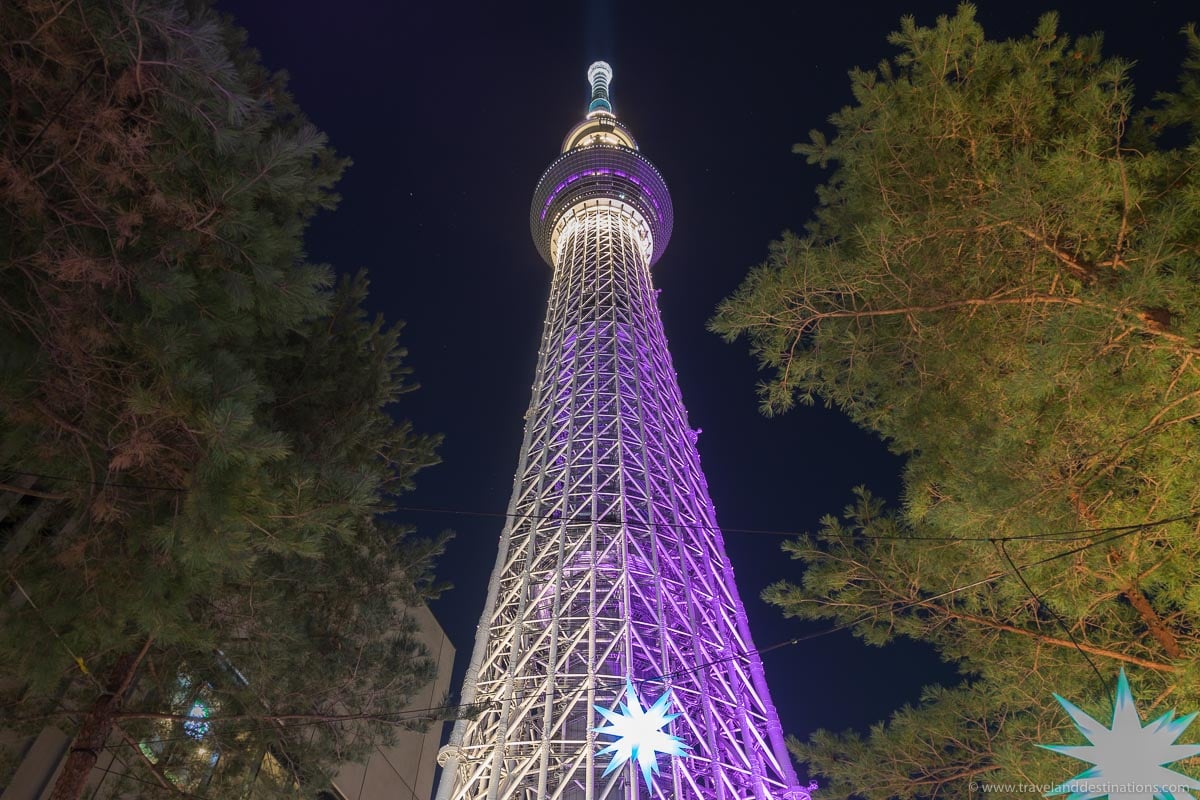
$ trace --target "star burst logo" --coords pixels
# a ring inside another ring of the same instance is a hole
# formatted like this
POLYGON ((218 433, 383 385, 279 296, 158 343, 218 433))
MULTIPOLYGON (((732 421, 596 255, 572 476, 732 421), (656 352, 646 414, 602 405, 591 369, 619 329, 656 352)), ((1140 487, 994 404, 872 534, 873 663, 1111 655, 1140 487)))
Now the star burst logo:
POLYGON ((616 740, 600 751, 598 755, 613 754, 603 775, 608 775, 626 762, 636 761, 641 769, 647 788, 651 788, 653 776, 658 774, 657 754, 662 753, 672 756, 687 756, 684 750, 689 747, 681 739, 662 730, 678 713, 667 713, 671 700, 670 691, 665 692, 649 709, 643 709, 631 681, 627 678, 626 693, 627 703, 619 704, 619 711, 612 711, 597 705, 593 707, 610 723, 604 727, 593 728, 594 732, 616 737, 616 740))
POLYGON ((1177 719, 1172 709, 1143 727, 1131 693, 1124 669, 1119 675, 1111 728, 1105 726, 1059 695, 1054 696, 1090 743, 1086 745, 1043 745, 1039 746, 1095 765, 1051 790, 1046 797, 1069 794, 1067 800, 1093 800, 1107 796, 1111 800, 1193 800, 1194 796, 1185 789, 1200 789, 1200 781, 1165 767, 1171 763, 1200 754, 1200 745, 1179 745, 1174 743, 1197 716, 1197 711, 1177 719))

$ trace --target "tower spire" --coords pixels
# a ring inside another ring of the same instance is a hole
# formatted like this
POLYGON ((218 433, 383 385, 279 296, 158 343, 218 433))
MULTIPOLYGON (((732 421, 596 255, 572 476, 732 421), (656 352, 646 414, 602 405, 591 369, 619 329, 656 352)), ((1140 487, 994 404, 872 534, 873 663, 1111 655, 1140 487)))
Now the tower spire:
POLYGON ((609 95, 608 88, 613 72, 611 67, 606 61, 596 61, 589 67, 587 75, 591 88, 591 100, 588 110, 589 115, 595 112, 605 112, 609 114, 613 113, 609 95))

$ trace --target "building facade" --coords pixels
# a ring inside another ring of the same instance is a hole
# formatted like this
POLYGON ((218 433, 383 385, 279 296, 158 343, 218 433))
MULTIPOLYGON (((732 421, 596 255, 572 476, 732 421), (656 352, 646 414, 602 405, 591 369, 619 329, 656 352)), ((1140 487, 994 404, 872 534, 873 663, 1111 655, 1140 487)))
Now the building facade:
MULTIPOLYGON (((330 786, 314 800, 428 800, 432 794, 438 746, 442 737, 444 723, 432 723, 424 732, 399 730, 394 745, 375 748, 365 763, 343 764, 330 786)), ((145 781, 129 768, 139 756, 131 747, 137 744, 146 758, 160 759, 185 796, 207 798, 205 779, 218 764, 218 754, 205 750, 203 731, 195 730, 196 739, 167 735, 172 752, 167 753, 159 743, 126 743, 115 737, 99 756, 83 795, 86 800, 110 800, 141 797, 146 791, 145 781)), ((32 734, 5 727, 0 715, 0 800, 47 800, 71 742, 70 736, 51 724, 32 734)), ((12 492, 0 492, 0 543, 5 554, 27 545, 42 529, 65 525, 62 504, 12 492)), ((410 700, 410 709, 434 709, 444 704, 449 687, 455 651, 432 612, 423 606, 405 610, 420 625, 417 637, 436 664, 436 678, 410 700)), ((211 800, 253 800, 259 781, 288 779, 271 753, 262 753, 240 768, 246 770, 248 788, 240 798, 211 796, 211 800)), ((203 707, 206 701, 203 684, 189 685, 180 677, 180 690, 186 693, 177 713, 203 707)), ((21 488, 29 488, 33 480, 17 480, 21 488)), ((8 688, 0 675, 0 690, 8 688)), ((21 602, 15 594, 7 602, 21 602)))
POLYGON ((808 799, 794 774, 716 520, 663 331, 650 270, 666 248, 673 226, 672 200, 662 177, 613 113, 608 91, 612 68, 599 61, 587 72, 593 93, 586 118, 571 129, 535 191, 529 221, 538 252, 553 269, 552 285, 514 490, 462 696, 473 712, 458 722, 439 759, 444 769, 437 800, 593 800, 642 798, 724 800, 808 799))
MULTIPOLYGON (((432 723, 424 732, 398 730, 396 743, 389 747, 377 747, 365 764, 344 764, 334 779, 329 793, 332 800, 429 800, 433 793, 436 758, 445 723, 432 723)), ((416 709, 432 709, 444 705, 449 690, 455 650, 431 611, 425 606, 409 611, 420 624, 419 639, 436 663, 437 677, 409 702, 409 707, 416 709)))

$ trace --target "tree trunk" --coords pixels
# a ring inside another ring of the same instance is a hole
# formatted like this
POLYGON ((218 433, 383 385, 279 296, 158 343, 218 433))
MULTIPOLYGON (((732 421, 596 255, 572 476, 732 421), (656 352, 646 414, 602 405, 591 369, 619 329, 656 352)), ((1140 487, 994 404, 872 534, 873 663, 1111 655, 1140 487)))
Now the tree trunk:
POLYGON ((75 736, 48 800, 79 800, 91 772, 112 731, 115 715, 120 709, 142 660, 149 649, 152 639, 148 639, 140 651, 126 653, 119 658, 110 673, 104 690, 86 713, 75 736))

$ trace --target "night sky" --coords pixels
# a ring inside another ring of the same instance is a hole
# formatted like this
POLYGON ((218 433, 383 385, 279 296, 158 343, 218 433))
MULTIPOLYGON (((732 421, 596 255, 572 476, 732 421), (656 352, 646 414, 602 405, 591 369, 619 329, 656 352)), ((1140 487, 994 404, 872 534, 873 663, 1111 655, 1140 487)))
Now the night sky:
MULTIPOLYGON (((756 370, 744 344, 727 345, 705 330, 705 322, 784 229, 800 230, 815 208, 814 188, 827 175, 789 150, 851 99, 846 71, 893 55, 885 37, 907 12, 924 25, 955 9, 954 1, 872 5, 857 2, 761 3, 507 2, 503 3, 223 0, 270 68, 287 70, 297 103, 353 164, 341 183, 340 209, 316 219, 307 238, 310 257, 347 272, 366 266, 373 280, 371 307, 391 321, 406 321, 404 338, 420 388, 399 407, 421 430, 444 433, 443 463, 420 474, 409 505, 497 513, 507 510, 551 275, 528 236, 528 208, 534 185, 587 104, 586 66, 600 57, 614 65, 613 108, 669 182, 676 209, 674 237, 654 273, 666 330, 692 426, 704 429, 697 444, 723 527, 812 531, 823 514, 840 512, 858 483, 894 498, 902 462, 834 410, 801 408, 774 420, 760 416, 755 392, 756 370)), ((918 696, 922 684, 957 679, 929 648, 911 641, 873 649, 844 632, 764 655, 766 673, 785 731, 804 737, 817 728, 865 728, 918 696)), ((1173 86, 1185 50, 1179 28, 1200 14, 1194 3, 1068 3, 985 2, 978 15, 991 39, 1027 34, 1045 9, 1058 8, 1065 33, 1106 32, 1106 52, 1137 61, 1133 75, 1143 99, 1173 86)), ((404 513, 399 516, 429 534, 448 527, 458 533, 440 563, 440 574, 456 586, 432 607, 457 650, 456 692, 472 645, 503 521, 442 513, 404 513)), ((798 575, 798 565, 779 554, 780 536, 731 533, 725 537, 757 646, 764 647, 823 628, 788 620, 758 597, 766 584, 798 575)))

